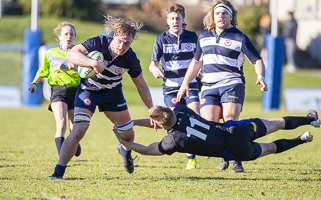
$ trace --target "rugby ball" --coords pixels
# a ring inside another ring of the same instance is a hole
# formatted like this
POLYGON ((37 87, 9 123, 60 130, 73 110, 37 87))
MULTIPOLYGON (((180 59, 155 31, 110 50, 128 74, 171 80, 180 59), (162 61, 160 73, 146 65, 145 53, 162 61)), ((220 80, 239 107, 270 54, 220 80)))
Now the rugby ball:
MULTIPOLYGON (((81 78, 85 79, 93 77, 96 74, 93 68, 91 67, 78 66, 78 73, 81 78)), ((93 51, 91 52, 86 56, 92 59, 98 61, 102 61, 103 63, 104 57, 103 59, 103 54, 101 52, 97 51, 93 51)))

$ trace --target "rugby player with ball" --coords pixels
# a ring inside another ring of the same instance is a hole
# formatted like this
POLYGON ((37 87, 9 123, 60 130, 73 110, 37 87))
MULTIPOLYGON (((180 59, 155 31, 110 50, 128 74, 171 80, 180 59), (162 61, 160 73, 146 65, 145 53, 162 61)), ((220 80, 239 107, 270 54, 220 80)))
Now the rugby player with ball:
MULTIPOLYGON (((126 101, 123 95, 121 82, 123 74, 127 71, 135 85, 142 100, 148 109, 153 106, 151 95, 143 76, 139 60, 134 52, 130 47, 138 31, 142 28, 143 24, 131 19, 123 18, 117 18, 110 16, 106 16, 106 24, 114 33, 114 37, 109 37, 101 35, 88 39, 84 43, 74 46, 72 50, 67 54, 66 59, 70 62, 79 66, 90 67, 94 69, 96 75, 90 78, 82 79, 77 91, 75 101, 75 106, 74 127, 71 133, 66 139, 62 147, 60 157, 53 174, 48 179, 62 179, 67 165, 76 151, 78 143, 84 136, 89 126, 91 118, 94 113, 97 106, 100 112, 104 112, 105 116, 114 124, 123 139, 130 141, 134 140, 133 122, 128 111, 126 101), (97 51, 103 54, 103 61, 98 61, 87 56, 90 52, 97 51)), ((133 160, 131 156, 131 150, 119 144, 117 148, 123 159, 123 163, 125 168, 128 173, 133 173, 134 169, 133 160)))

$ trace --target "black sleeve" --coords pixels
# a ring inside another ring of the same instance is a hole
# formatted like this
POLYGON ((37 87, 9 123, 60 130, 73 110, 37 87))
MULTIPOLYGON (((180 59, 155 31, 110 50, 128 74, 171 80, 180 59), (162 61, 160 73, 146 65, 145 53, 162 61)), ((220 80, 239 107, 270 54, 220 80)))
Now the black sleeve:
POLYGON ((141 69, 140 61, 137 57, 134 51, 130 48, 128 51, 128 65, 130 65, 131 66, 128 72, 128 74, 129 74, 131 78, 135 78, 139 76, 142 72, 142 67, 141 69))
POLYGON ((175 141, 173 136, 168 134, 169 135, 166 135, 160 143, 159 142, 158 148, 160 152, 165 154, 170 155, 174 153, 175 151, 175 141))

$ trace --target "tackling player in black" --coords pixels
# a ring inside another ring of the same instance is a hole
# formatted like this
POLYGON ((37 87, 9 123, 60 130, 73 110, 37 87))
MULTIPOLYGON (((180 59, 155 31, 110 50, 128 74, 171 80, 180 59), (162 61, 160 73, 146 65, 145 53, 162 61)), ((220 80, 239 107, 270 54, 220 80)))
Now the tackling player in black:
POLYGON ((186 153, 190 153, 203 156, 216 157, 222 157, 227 161, 232 160, 247 161, 254 160, 260 157, 271 154, 280 153, 295 147, 301 144, 312 141, 313 137, 308 131, 294 139, 282 139, 274 141, 270 143, 262 143, 252 142, 256 139, 281 129, 291 130, 304 125, 311 125, 315 127, 320 127, 320 122, 316 110, 309 110, 307 117, 295 117, 291 116, 280 118, 273 118, 267 119, 255 118, 237 121, 229 121, 225 123, 217 123, 208 121, 202 118, 190 109, 185 106, 177 106, 173 112, 170 108, 163 106, 154 106, 148 111, 150 112, 149 119, 140 119, 134 120, 134 124, 138 126, 154 127, 155 132, 157 129, 157 125, 162 128, 167 130, 168 134, 163 138, 161 142, 156 142, 146 146, 130 141, 122 139, 115 127, 113 130, 120 143, 129 148, 143 155, 170 155, 175 152, 186 153))

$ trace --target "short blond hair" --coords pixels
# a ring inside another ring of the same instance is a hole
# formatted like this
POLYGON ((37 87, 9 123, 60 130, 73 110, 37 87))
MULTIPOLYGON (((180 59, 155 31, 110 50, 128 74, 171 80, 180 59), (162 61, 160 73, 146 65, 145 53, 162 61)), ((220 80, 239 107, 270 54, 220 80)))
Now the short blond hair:
POLYGON ((225 0, 215 0, 211 3, 210 8, 210 9, 207 13, 203 19, 203 23, 205 27, 205 29, 214 31, 216 26, 214 19, 214 11, 215 7, 219 4, 224 4, 229 7, 232 11, 232 18, 231 23, 235 28, 238 23, 237 22, 237 12, 233 6, 230 2, 231 1, 225 0))
POLYGON ((65 26, 69 26, 74 30, 75 34, 76 37, 76 31, 75 26, 71 23, 67 21, 63 21, 65 22, 58 23, 58 25, 54 28, 53 33, 58 37, 59 34, 60 36, 62 28, 67 27, 65 26))
POLYGON ((172 127, 176 122, 176 117, 173 111, 168 107, 164 106, 160 106, 156 105, 149 109, 149 117, 156 122, 161 125, 163 125, 167 127, 172 127))
POLYGON ((123 18, 116 18, 112 16, 108 15, 103 17, 105 17, 105 25, 109 27, 110 28, 110 32, 113 31, 114 31, 115 34, 123 34, 129 36, 133 36, 131 37, 136 38, 136 33, 138 32, 142 32, 141 28, 145 25, 144 24, 133 19, 123 18))

